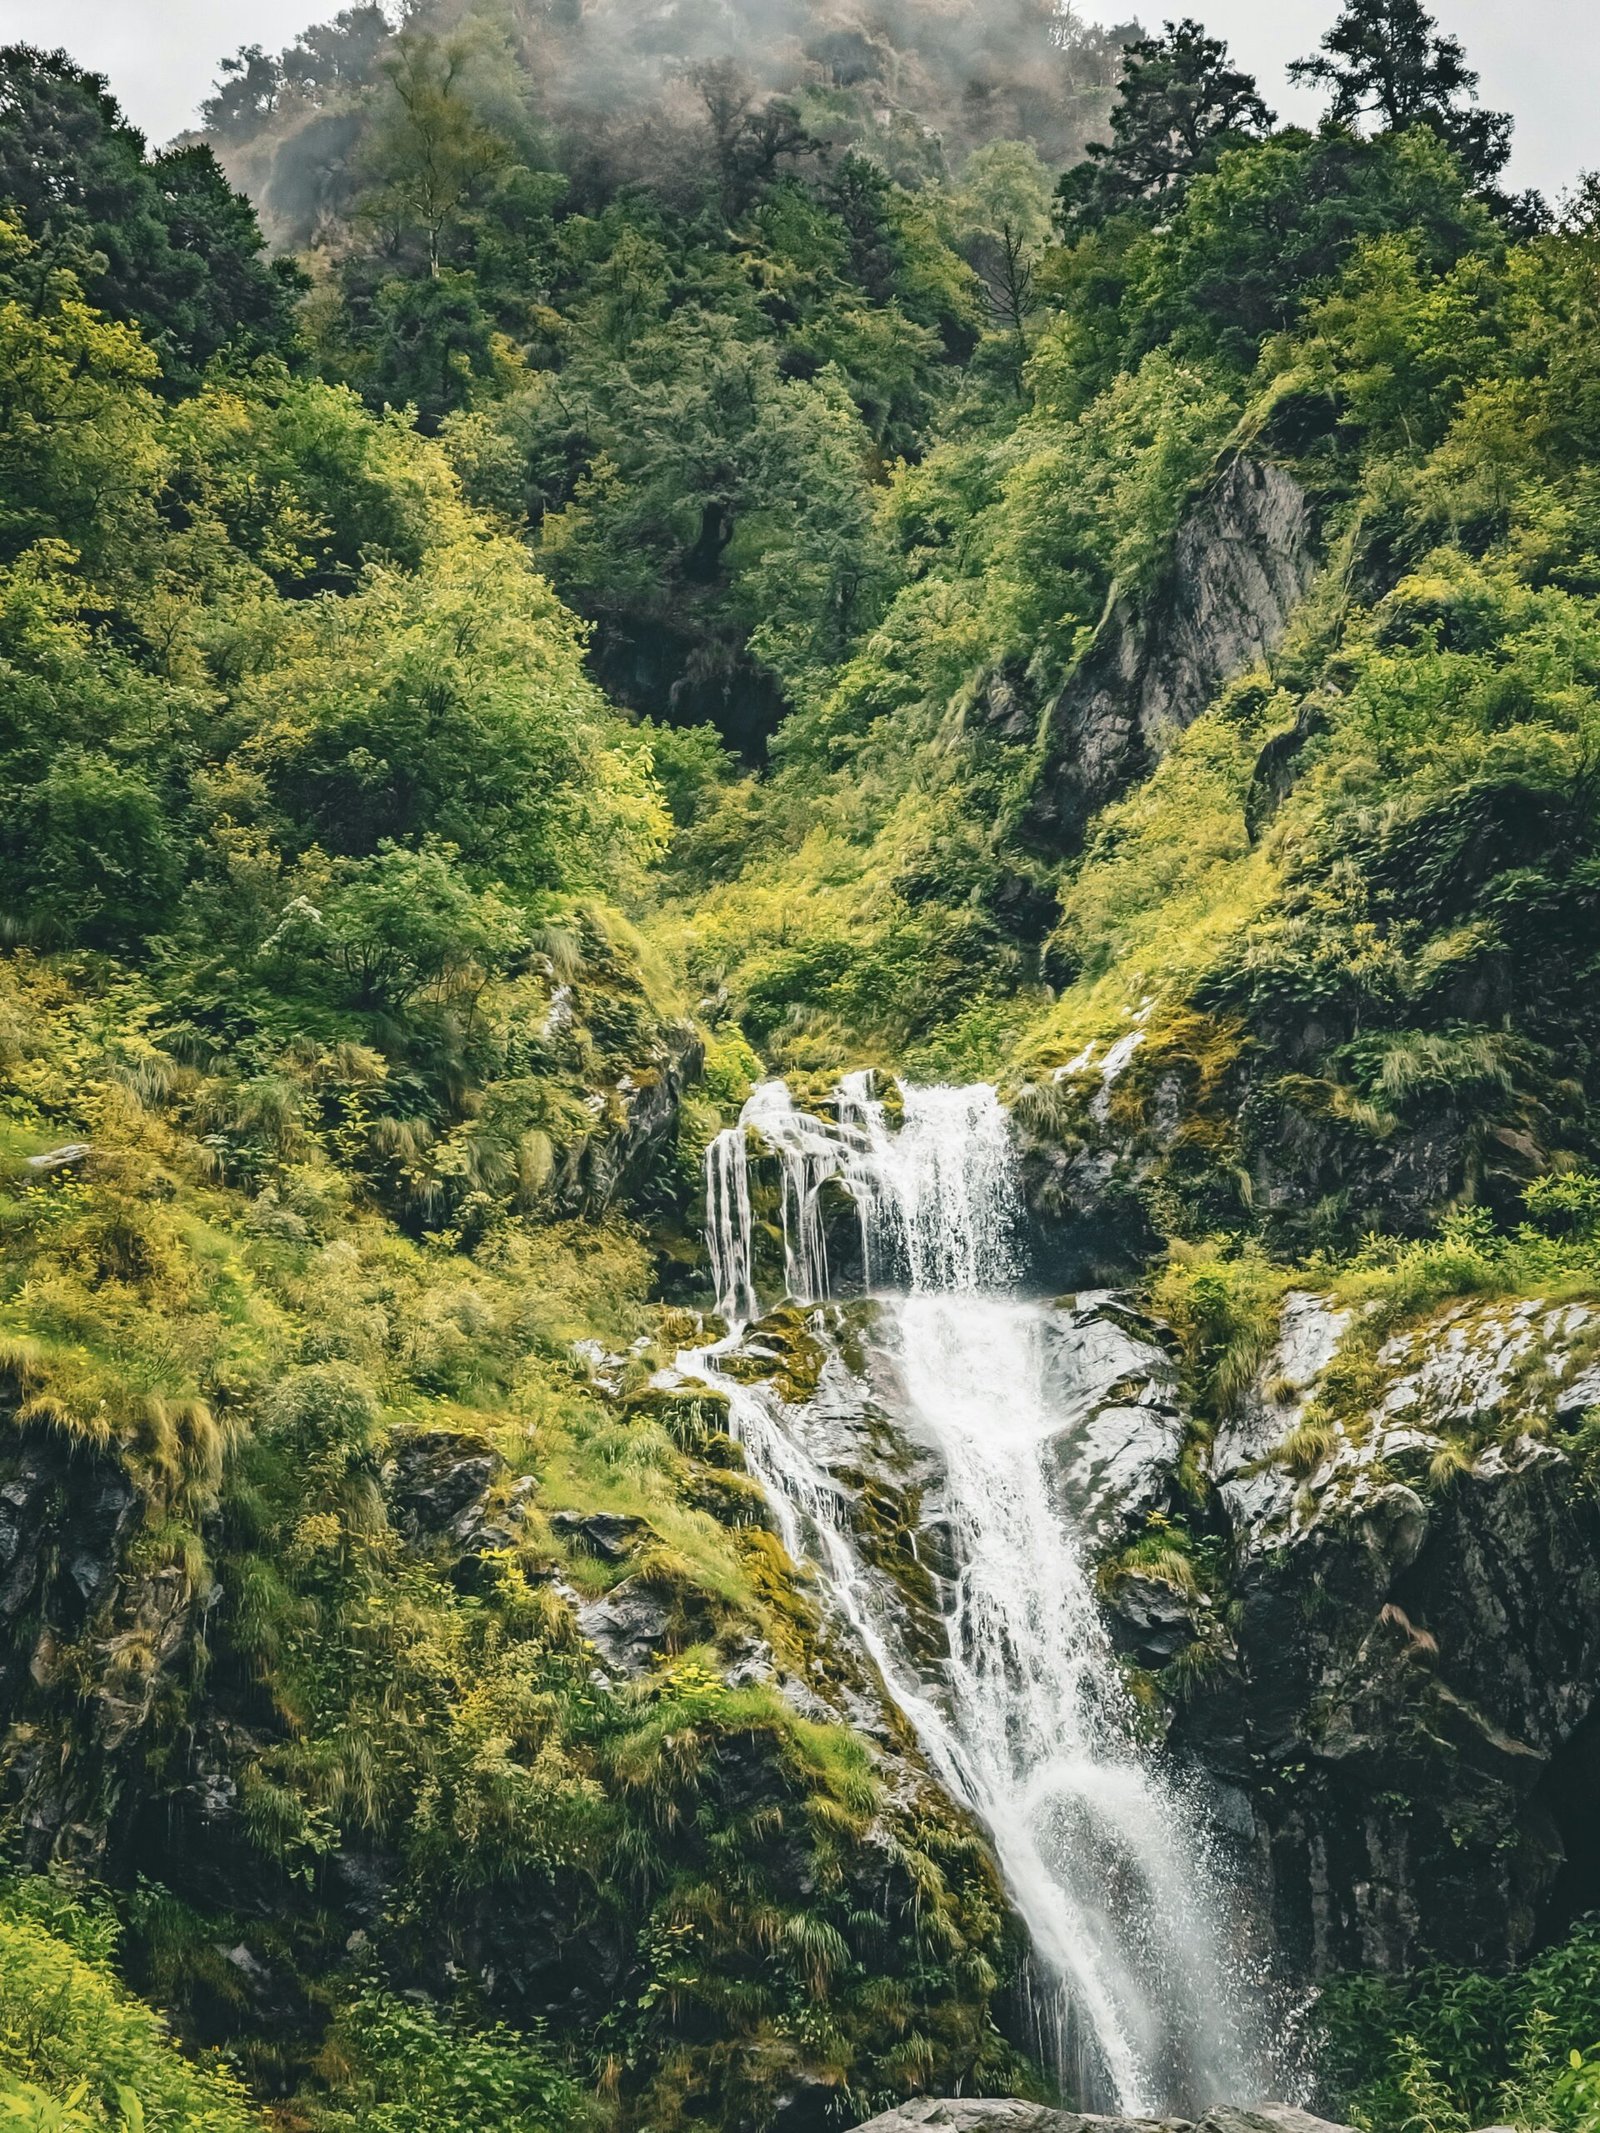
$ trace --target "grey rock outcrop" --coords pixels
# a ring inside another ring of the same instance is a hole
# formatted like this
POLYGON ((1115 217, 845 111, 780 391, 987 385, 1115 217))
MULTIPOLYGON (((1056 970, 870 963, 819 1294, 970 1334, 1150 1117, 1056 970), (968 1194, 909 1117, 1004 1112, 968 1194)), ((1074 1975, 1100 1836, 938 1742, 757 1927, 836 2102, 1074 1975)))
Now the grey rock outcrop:
POLYGON ((392 1522, 407 1539, 417 1544, 445 1538, 464 1540, 483 1512, 492 1487, 505 1470, 505 1462, 488 1440, 473 1433, 444 1429, 400 1429, 394 1433, 381 1479, 392 1522))
POLYGON ((444 1554, 452 1583, 465 1592, 484 1584, 490 1559, 517 1549, 523 1541, 525 1516, 536 1491, 535 1479, 526 1476, 510 1483, 508 1464, 488 1439, 472 1431, 402 1427, 393 1432, 381 1479, 391 1523, 412 1546, 424 1552, 444 1554))
POLYGON ((1187 1425, 1175 1364, 1150 1327, 1122 1308, 1111 1291, 1086 1291, 1059 1304, 1046 1332, 1048 1366, 1060 1425, 1051 1448, 1064 1513, 1095 1548, 1105 1548, 1131 1536, 1154 1510, 1167 1507, 1187 1425))
POLYGON ((1262 1878, 1271 1888, 1279 1940, 1296 1966, 1315 1975, 1355 1965, 1393 1971, 1430 1956, 1487 1966, 1516 1959, 1594 1894, 1589 1798, 1600 1749, 1600 1504, 1558 1435, 1585 1403, 1600 1320, 1587 1305, 1462 1305, 1378 1347, 1355 1412, 1326 1401, 1298 1445, 1278 1451, 1314 1398, 1338 1317, 1314 1297, 1290 1298, 1280 1342, 1237 1422, 1220 1431, 1212 1455, 1234 1551, 1233 1643, 1221 1664, 1193 1686, 1177 1718, 1176 1742, 1256 1802, 1262 1878))
POLYGON ((586 1553, 612 1563, 624 1562, 646 1536, 648 1529, 645 1521, 635 1516, 606 1511, 586 1512, 562 1511, 551 1518, 551 1527, 586 1553))
POLYGON ((684 1093, 699 1078, 704 1062, 703 1042, 694 1024, 686 1022, 664 1025, 645 1062, 624 1072, 610 1090, 597 1091, 592 1101, 599 1109, 599 1131, 583 1146, 580 1175, 567 1181, 560 1196, 577 1211, 597 1216, 616 1204, 644 1176, 674 1136, 684 1093))
POLYGON ((1138 607, 1126 596, 1114 595, 1093 641, 1040 721, 1034 774, 1016 826, 1031 845, 1053 852, 1073 849, 1089 816, 1151 767, 1178 733, 1194 721, 1228 682, 1271 655, 1311 583, 1315 568, 1312 516, 1306 495, 1288 473, 1272 463, 1241 455, 1232 458, 1185 518, 1160 590, 1138 607))
POLYGON ((1295 1497, 1293 1477, 1272 1455, 1303 1419, 1320 1376, 1334 1356, 1350 1324, 1350 1315, 1315 1293, 1296 1291, 1284 1297, 1277 1341, 1236 1412, 1218 1427, 1211 1455, 1211 1473, 1237 1545, 1247 1550, 1263 1546, 1267 1535, 1289 1518, 1295 1497))
POLYGON ((644 1678, 672 1648, 673 1606, 668 1598, 631 1579, 618 1586, 602 1598, 584 1601, 569 1593, 583 1635, 592 1644, 606 1668, 627 1678, 644 1678))

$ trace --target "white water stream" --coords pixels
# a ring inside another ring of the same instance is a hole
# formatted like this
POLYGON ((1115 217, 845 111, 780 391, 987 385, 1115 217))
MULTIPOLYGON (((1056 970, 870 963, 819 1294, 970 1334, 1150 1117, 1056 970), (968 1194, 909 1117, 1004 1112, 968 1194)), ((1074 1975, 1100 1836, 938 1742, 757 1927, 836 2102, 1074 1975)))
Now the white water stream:
MULTIPOLYGON (((1140 1746, 1131 1706, 1078 1543, 1052 1492, 1047 1451, 1059 1427, 1046 1386, 1046 1307, 1017 1295, 1019 1206, 1007 1118, 991 1088, 904 1088, 904 1122, 893 1131, 863 1076, 839 1090, 837 1124, 796 1110, 781 1082, 756 1089, 737 1128, 719 1137, 707 1157, 710 1248, 720 1307, 735 1329, 757 1312, 747 1148, 751 1128, 782 1163, 787 1288, 796 1301, 820 1301, 829 1291, 820 1188, 832 1178, 848 1185, 860 1211, 863 1259, 908 1403, 903 1427, 940 1456, 958 1573, 947 1626, 950 1657, 939 1678, 920 1679, 896 1646, 894 1585, 862 1561, 850 1539, 845 1491, 807 1452, 793 1415, 770 1389, 719 1377, 750 1464, 772 1499, 790 1554, 813 1561, 829 1598, 869 1654, 942 1780, 983 1822, 1034 1950, 1029 1992, 1039 2051, 1083 2107, 1154 2113, 1263 2094, 1272 2079, 1258 2001, 1229 1951, 1227 1892, 1211 1864, 1202 1823, 1181 1783, 1140 1746)), ((717 1349, 685 1361, 714 1376, 717 1349)))

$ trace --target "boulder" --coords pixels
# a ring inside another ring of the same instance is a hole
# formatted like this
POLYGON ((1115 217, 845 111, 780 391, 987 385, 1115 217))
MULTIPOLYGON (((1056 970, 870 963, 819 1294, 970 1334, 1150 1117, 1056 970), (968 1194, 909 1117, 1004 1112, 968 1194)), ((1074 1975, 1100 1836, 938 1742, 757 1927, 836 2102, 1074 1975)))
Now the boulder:
POLYGON ((455 1529, 479 1517, 492 1488, 506 1469, 505 1461, 486 1438, 474 1432, 445 1429, 405 1428, 393 1432, 381 1476, 392 1522, 412 1543, 425 1543, 457 1536, 455 1529))
POLYGON ((44 1176, 53 1175, 65 1170, 80 1168, 89 1161, 94 1152, 90 1143, 70 1143, 24 1159, 24 1167, 35 1175, 44 1176))
POLYGON ((569 1510, 555 1513, 550 1519, 551 1529, 584 1552, 614 1564, 626 1560, 649 1530, 646 1520, 633 1515, 603 1511, 584 1512, 569 1510))
POLYGON ((599 1599, 584 1601, 568 1591, 582 1633, 594 1647, 605 1668, 630 1678, 644 1678, 671 1648, 674 1613, 672 1599, 630 1579, 599 1599))
POLYGON ((1128 1653, 1138 1664, 1156 1671, 1199 1637, 1202 1626, 1200 1606, 1189 1595, 1160 1578, 1136 1573, 1119 1578, 1108 1606, 1112 1636, 1119 1649, 1128 1653))

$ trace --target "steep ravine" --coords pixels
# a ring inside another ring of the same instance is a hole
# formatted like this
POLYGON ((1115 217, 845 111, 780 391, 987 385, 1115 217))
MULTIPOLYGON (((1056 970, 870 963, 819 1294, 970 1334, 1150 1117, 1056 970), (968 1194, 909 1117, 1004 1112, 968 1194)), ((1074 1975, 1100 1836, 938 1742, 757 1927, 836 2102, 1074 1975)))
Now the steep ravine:
MULTIPOLYGON (((846 1900, 860 1911, 917 1904, 909 1843, 941 1844, 954 1889, 980 1909, 993 1875, 971 1843, 980 1825, 1033 1951, 1010 1997, 1013 2032, 1081 2106, 1193 2118, 1270 2093, 1318 2095, 1302 2046, 1309 1987, 1350 1969, 1397 1974, 1436 1957, 1492 1969, 1526 1958, 1600 1895, 1592 1822, 1600 1648, 1600 1509, 1573 1428, 1600 1398, 1600 1308, 1583 1301, 1461 1302, 1382 1331, 1338 1295, 1292 1289, 1279 1304, 1279 1335, 1218 1427, 1190 1403, 1173 1336, 1125 1291, 1040 1292, 1030 1251, 1050 1253, 1054 1214, 1017 1196, 1028 1145, 988 1091, 911 1091, 856 1075, 815 1112, 769 1083, 710 1153, 711 1272, 732 1336, 665 1369, 589 1344, 574 1365, 628 1430, 662 1428, 692 1450, 679 1485, 752 1547, 797 1632, 767 1641, 664 1561, 649 1520, 585 1502, 558 1508, 481 1427, 393 1426, 370 1476, 397 1561, 476 1602, 514 1560, 603 1694, 650 1693, 690 1649, 710 1649, 728 1692, 772 1691, 803 1719, 853 1725, 886 1789, 883 1811, 844 1858, 846 1900), (777 1544, 819 1580, 789 1585, 777 1544)), ((192 1905, 234 1915, 226 1950, 254 2026, 284 2043, 316 2032, 284 1939, 301 1899, 263 1859, 252 1832, 260 1779, 289 1737, 230 1655, 237 1575, 224 1558, 208 1584, 150 1558, 148 1517, 121 1464, 20 1429, 0 1480, 0 1625, 12 1728, 5 1774, 31 1862, 80 1861, 113 1879, 147 1861, 192 1905)), ((434 1990, 459 1966, 513 2019, 596 2021, 634 1979, 628 1920, 570 1879, 533 1874, 458 1890, 422 1932, 404 1922, 409 1870, 392 1842, 348 1840, 318 1868, 318 1902, 434 1990)), ((754 1725, 722 1742, 684 1795, 754 1819, 794 1813, 777 1737, 754 1725)), ((796 2129, 836 2122, 836 2085, 822 2072, 787 2077, 778 2122, 796 2129)), ((771 1867, 800 1910, 813 1902, 815 1866, 786 1836, 771 1867)))

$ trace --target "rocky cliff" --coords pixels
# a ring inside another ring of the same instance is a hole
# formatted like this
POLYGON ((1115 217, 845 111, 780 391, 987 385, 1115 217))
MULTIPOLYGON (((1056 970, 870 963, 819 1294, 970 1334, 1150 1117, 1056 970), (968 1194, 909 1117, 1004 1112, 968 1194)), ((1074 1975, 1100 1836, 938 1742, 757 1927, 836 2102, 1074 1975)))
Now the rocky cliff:
POLYGON ((1600 1502, 1577 1425, 1600 1396, 1600 1318, 1589 1303, 1461 1303, 1383 1340, 1323 1298, 1291 1293, 1276 1348, 1209 1454, 1231 1565, 1209 1658, 1176 1710, 1173 1739, 1248 1800, 1282 1947, 1304 1972, 1363 1967, 1394 1971, 1433 1957, 1491 1968, 1520 1958, 1600 1898, 1591 1798, 1600 1759, 1600 1502))
POLYGON ((1173 739, 1209 706, 1226 683, 1266 659, 1278 646, 1316 568, 1312 512, 1305 494, 1288 471, 1275 464, 1242 454, 1232 457, 1183 520, 1159 586, 1142 600, 1115 591, 1096 635, 1062 688, 1042 711, 1028 787, 1016 824, 1025 842, 1050 855, 1073 850, 1090 815, 1149 770, 1173 739))

